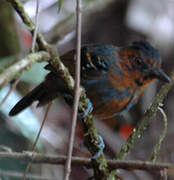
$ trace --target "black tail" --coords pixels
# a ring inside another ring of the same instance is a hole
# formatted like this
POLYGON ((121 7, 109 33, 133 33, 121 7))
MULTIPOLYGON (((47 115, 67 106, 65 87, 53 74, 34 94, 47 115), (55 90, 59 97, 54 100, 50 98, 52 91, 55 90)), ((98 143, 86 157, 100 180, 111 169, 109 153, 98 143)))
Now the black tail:
POLYGON ((51 71, 46 77, 44 81, 30 92, 17 103, 12 109, 9 114, 11 116, 13 116, 17 114, 29 106, 35 101, 39 101, 38 105, 36 106, 41 106, 47 104, 58 96, 64 96, 65 93, 66 97, 69 92, 66 85, 63 80, 53 73, 51 71))
POLYGON ((29 106, 41 96, 41 92, 44 92, 42 91, 43 89, 43 84, 41 83, 40 85, 35 88, 25 96, 13 107, 9 113, 10 116, 13 116, 17 114, 29 106))

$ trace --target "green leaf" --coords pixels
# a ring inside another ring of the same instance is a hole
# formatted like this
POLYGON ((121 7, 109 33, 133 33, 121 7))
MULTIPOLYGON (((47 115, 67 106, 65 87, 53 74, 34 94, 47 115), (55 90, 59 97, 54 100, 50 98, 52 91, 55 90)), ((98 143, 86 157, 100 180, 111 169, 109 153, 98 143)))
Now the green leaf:
POLYGON ((26 71, 22 74, 21 79, 22 81, 34 84, 38 84, 42 82, 44 79, 44 78, 48 72, 48 71, 44 69, 44 67, 47 63, 45 62, 41 62, 43 63, 36 63, 33 65, 32 66, 29 71, 26 71))
POLYGON ((63 0, 58 0, 58 11, 59 13, 62 7, 63 0))

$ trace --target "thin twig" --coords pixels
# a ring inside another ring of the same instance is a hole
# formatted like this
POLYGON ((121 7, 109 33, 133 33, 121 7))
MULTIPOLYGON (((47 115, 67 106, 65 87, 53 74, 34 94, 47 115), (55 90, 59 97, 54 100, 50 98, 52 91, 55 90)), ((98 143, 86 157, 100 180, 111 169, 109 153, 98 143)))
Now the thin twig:
POLYGON ((16 79, 11 85, 10 88, 7 93, 5 97, 4 97, 0 103, 0 109, 1 107, 7 99, 11 93, 16 87, 20 80, 20 78, 16 79))
POLYGON ((167 131, 167 116, 164 111, 161 107, 158 107, 158 109, 161 113, 163 117, 164 125, 164 127, 161 135, 158 142, 157 142, 152 151, 151 160, 154 164, 155 163, 157 159, 157 155, 160 149, 162 143, 166 135, 167 131))
POLYGON ((64 180, 69 180, 69 178, 71 170, 71 161, 74 141, 76 124, 77 122, 77 116, 79 100, 81 94, 80 81, 80 70, 81 62, 80 64, 81 50, 81 16, 82 16, 81 12, 81 8, 82 4, 81 5, 81 0, 76 0, 76 12, 77 16, 76 29, 76 59, 75 76, 75 80, 74 97, 74 101, 72 113, 73 114, 72 119, 72 124, 69 139, 70 143, 69 141, 68 151, 67 160, 65 168, 65 173, 64 180))
POLYGON ((38 133, 35 141, 32 148, 32 153, 31 157, 32 157, 30 162, 28 163, 24 172, 23 179, 24 180, 26 179, 26 175, 31 167, 34 157, 34 153, 36 149, 36 146, 37 144, 41 133, 46 120, 48 115, 48 113, 52 104, 52 100, 48 105, 46 109, 46 110, 42 123, 38 133))
POLYGON ((33 34, 32 45, 31 50, 33 54, 35 52, 36 42, 39 25, 39 21, 38 23, 39 17, 39 4, 40 6, 39 1, 40 0, 36 0, 36 8, 35 23, 35 29, 33 34))
POLYGON ((12 65, 4 70, 0 75, 0 88, 4 87, 6 85, 13 79, 17 76, 21 74, 23 71, 28 70, 31 66, 33 64, 36 62, 40 62, 45 61, 50 59, 50 57, 49 53, 42 51, 36 53, 32 53, 26 56, 26 57, 12 65))
MULTIPOLYGON (((32 152, 0 152, 0 159, 9 159, 14 160, 12 159, 18 160, 22 162, 30 162, 32 159, 33 164, 47 164, 62 165, 66 163, 66 156, 62 155, 54 155, 37 153, 33 153, 33 158, 32 156, 32 152)), ((174 168, 174 164, 169 163, 165 163, 159 162, 155 163, 155 164, 150 161, 130 160, 107 160, 107 162, 109 166, 112 170, 114 168, 121 169, 132 170, 136 169, 143 170, 151 170, 149 171, 158 170, 156 171, 165 169, 163 168, 169 169, 169 168, 173 169, 174 168)), ((72 164, 78 166, 84 166, 91 167, 91 159, 87 158, 76 157, 72 157, 72 164)))

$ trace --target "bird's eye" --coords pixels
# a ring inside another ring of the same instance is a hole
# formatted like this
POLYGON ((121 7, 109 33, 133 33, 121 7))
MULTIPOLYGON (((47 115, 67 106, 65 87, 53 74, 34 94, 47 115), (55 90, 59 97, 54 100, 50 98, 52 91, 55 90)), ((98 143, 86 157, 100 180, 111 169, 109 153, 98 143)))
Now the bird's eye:
POLYGON ((143 60, 139 57, 137 57, 136 56, 135 61, 137 64, 138 65, 142 65, 143 64, 143 60))

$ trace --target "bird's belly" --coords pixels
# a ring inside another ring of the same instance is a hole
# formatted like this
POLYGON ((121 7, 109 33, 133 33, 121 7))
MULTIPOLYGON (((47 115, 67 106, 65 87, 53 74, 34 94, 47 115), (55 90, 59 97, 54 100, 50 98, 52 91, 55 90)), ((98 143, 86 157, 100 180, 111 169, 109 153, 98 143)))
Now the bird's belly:
POLYGON ((92 85, 94 86, 89 86, 89 83, 88 86, 86 89, 87 95, 88 97, 91 101, 93 105, 93 114, 95 117, 104 118, 112 117, 114 115, 118 112, 124 110, 131 100, 133 95, 129 88, 124 88, 121 90, 115 89, 117 88, 112 88, 105 84, 105 86, 98 83, 94 84, 92 85))
POLYGON ((119 100, 115 98, 114 98, 110 101, 106 103, 102 103, 96 107, 95 105, 96 105, 94 101, 94 103, 92 102, 94 107, 93 114, 96 117, 102 119, 106 119, 114 116, 115 114, 120 112, 124 110, 129 103, 131 99, 132 98, 126 97, 124 98, 120 100, 119 100))

